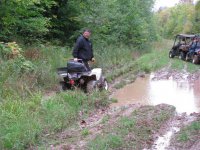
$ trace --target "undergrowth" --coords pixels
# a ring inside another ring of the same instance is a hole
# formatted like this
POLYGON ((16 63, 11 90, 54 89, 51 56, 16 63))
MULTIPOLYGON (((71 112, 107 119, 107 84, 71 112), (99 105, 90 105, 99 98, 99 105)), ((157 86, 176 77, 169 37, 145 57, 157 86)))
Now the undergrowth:
POLYGON ((79 112, 82 111, 85 115, 95 109, 108 106, 109 102, 107 98, 107 93, 104 92, 100 93, 94 93, 88 96, 84 93, 80 91, 67 91, 69 92, 64 92, 47 99, 43 99, 42 94, 38 93, 33 94, 30 98, 23 100, 18 97, 14 99, 10 99, 1 103, 0 104, 0 149, 25 149, 30 147, 34 145, 41 144, 41 138, 47 134, 52 134, 56 132, 59 132, 75 123, 79 118, 79 112))

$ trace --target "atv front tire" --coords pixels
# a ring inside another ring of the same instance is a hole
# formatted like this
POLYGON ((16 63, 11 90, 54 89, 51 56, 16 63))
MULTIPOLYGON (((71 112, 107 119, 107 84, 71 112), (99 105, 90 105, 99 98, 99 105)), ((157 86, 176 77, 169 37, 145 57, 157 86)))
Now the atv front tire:
POLYGON ((169 58, 174 58, 175 56, 173 53, 172 49, 169 53, 169 58))
POLYGON ((108 90, 109 86, 107 80, 105 79, 104 78, 101 86, 100 89, 103 90, 108 90))
POLYGON ((97 84, 96 80, 92 80, 88 82, 86 87, 86 91, 87 93, 91 93, 98 90, 97 84))
POLYGON ((59 87, 60 91, 60 92, 68 90, 72 88, 71 85, 66 83, 67 82, 61 81, 60 84, 60 89, 59 87))

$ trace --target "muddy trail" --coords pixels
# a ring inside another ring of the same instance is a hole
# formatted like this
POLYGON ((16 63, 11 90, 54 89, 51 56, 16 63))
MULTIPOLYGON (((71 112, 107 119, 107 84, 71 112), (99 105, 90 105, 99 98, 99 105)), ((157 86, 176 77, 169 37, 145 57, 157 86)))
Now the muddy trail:
POLYGON ((176 137, 182 129, 194 122, 200 120, 200 78, 199 79, 200 73, 191 74, 184 71, 181 73, 175 70, 162 69, 162 70, 156 72, 149 75, 144 74, 140 74, 133 83, 127 85, 120 89, 115 89, 113 84, 110 98, 118 101, 115 103, 111 104, 109 108, 99 109, 89 115, 89 117, 85 120, 81 111, 79 115, 80 120, 77 126, 57 134, 49 138, 56 140, 56 144, 53 144, 47 147, 53 150, 74 150, 78 149, 82 150, 90 149, 130 149, 153 150, 165 150, 185 149, 196 150, 200 149, 200 133, 196 133, 193 139, 186 142, 181 143, 176 137), (104 139, 109 134, 120 135, 126 142, 120 146, 109 148, 109 144, 107 142, 107 147, 99 148, 94 139, 98 137, 104 139), (135 120, 135 124, 134 129, 130 128, 128 132, 124 136, 122 132, 116 131, 121 124, 119 122, 123 117, 135 120), (144 135, 148 133, 148 137, 141 137, 136 134, 137 130, 143 131, 145 128, 144 135), (94 147, 92 147, 91 141, 94 141, 93 143, 94 147), (130 145, 134 142, 134 147, 130 145))

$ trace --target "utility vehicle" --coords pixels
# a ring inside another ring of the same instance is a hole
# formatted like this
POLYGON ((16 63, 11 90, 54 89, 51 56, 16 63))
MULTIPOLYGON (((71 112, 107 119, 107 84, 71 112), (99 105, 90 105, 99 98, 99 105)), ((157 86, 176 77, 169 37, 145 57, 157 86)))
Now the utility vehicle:
POLYGON ((173 57, 178 56, 180 59, 185 60, 187 52, 188 52, 189 48, 189 46, 192 41, 196 36, 197 35, 189 34, 179 34, 175 36, 174 43, 170 51, 169 52, 169 57, 171 58, 175 58, 173 57))

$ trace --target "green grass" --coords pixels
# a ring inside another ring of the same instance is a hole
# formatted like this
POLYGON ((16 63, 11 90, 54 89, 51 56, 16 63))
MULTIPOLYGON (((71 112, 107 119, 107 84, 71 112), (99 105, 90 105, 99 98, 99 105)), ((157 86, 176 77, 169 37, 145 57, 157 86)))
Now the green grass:
MULTIPOLYGON (((133 74, 137 74, 138 72, 142 72, 149 73, 163 67, 169 66, 169 63, 171 63, 171 61, 168 56, 169 49, 171 48, 172 44, 172 42, 171 41, 163 40, 161 41, 155 42, 150 45, 149 46, 149 50, 142 54, 144 55, 140 56, 142 57, 134 58, 133 54, 136 52, 141 50, 137 50, 133 49, 131 51, 129 50, 124 49, 124 50, 127 54, 127 56, 126 58, 120 57, 122 58, 118 58, 121 62, 123 58, 123 64, 121 67, 119 63, 119 66, 115 65, 117 64, 110 63, 113 68, 111 66, 112 72, 110 71, 107 73, 106 74, 107 79, 111 82, 112 81, 117 77, 124 75, 131 72, 133 74)), ((119 47, 114 50, 119 51, 120 51, 119 47)), ((111 57, 110 57, 111 59, 113 58, 111 57)), ((105 61, 104 61, 105 63, 107 62, 105 61)), ((120 83, 119 86, 121 86, 120 83)))
POLYGON ((111 116, 108 115, 104 116, 101 122, 103 124, 107 123, 109 121, 110 117, 111 116))
MULTIPOLYGON (((87 96, 86 94, 79 91, 70 91, 66 93, 61 93, 47 100, 43 100, 41 93, 35 94, 30 98, 25 100, 17 99, 9 100, 0 104, 0 142, 1 144, 0 149, 25 149, 31 146, 36 145, 40 142, 42 137, 46 134, 52 134, 60 131, 68 127, 77 121, 79 112, 81 111, 85 114, 89 113, 94 109, 98 107, 104 107, 108 104, 107 97, 106 93, 94 93, 93 95, 87 96)), ((87 130, 83 131, 83 135, 87 135, 87 130)))
POLYGON ((184 143, 184 142, 188 141, 192 141, 196 139, 196 136, 199 136, 200 132, 200 121, 195 121, 193 122, 189 125, 181 130, 178 134, 177 138, 179 141, 184 143))
POLYGON ((110 69, 108 70, 123 66, 129 62, 133 60, 133 56, 132 55, 134 51, 136 51, 133 47, 129 47, 121 44, 122 45, 111 45, 104 47, 103 47, 100 45, 98 46, 94 52, 95 52, 95 56, 97 59, 97 63, 96 65, 105 69, 105 70, 110 69))
POLYGON ((117 135, 111 134, 112 133, 105 135, 102 139, 102 136, 97 136, 93 142, 94 143, 89 144, 88 149, 91 150, 98 150, 96 149, 101 150, 116 149, 118 149, 123 143, 123 141, 121 137, 117 135))
POLYGON ((35 144, 37 142, 37 138, 36 138, 39 133, 41 133, 42 129, 39 118, 37 117, 39 108, 38 109, 39 100, 41 97, 37 95, 31 98, 30 101, 24 102, 17 99, 8 101, 5 102, 0 104, 0 120, 1 124, 0 125, 0 136, 1 149, 21 149, 31 144, 35 144))
POLYGON ((25 50, 27 51, 31 51, 28 53, 30 53, 27 58, 29 60, 34 64, 35 68, 33 71, 22 73, 20 71, 17 67, 13 65, 14 61, 15 60, 10 60, 1 62, 0 71, 0 89, 2 89, 0 92, 2 99, 8 99, 13 95, 19 96, 23 99, 30 95, 34 92, 40 91, 44 91, 51 88, 57 84, 58 82, 58 77, 56 73, 56 68, 60 67, 65 66, 67 61, 71 54, 70 49, 66 47, 57 47, 49 46, 47 47, 43 46, 39 46, 37 47, 32 48, 25 50), (34 52, 35 54, 36 52, 37 56, 35 59, 35 57, 34 52))
POLYGON ((191 72, 192 73, 196 72, 197 70, 198 72, 200 67, 199 64, 196 65, 189 62, 187 64, 187 71, 191 72))
POLYGON ((84 137, 88 136, 90 133, 88 129, 86 128, 81 131, 81 135, 84 137))

